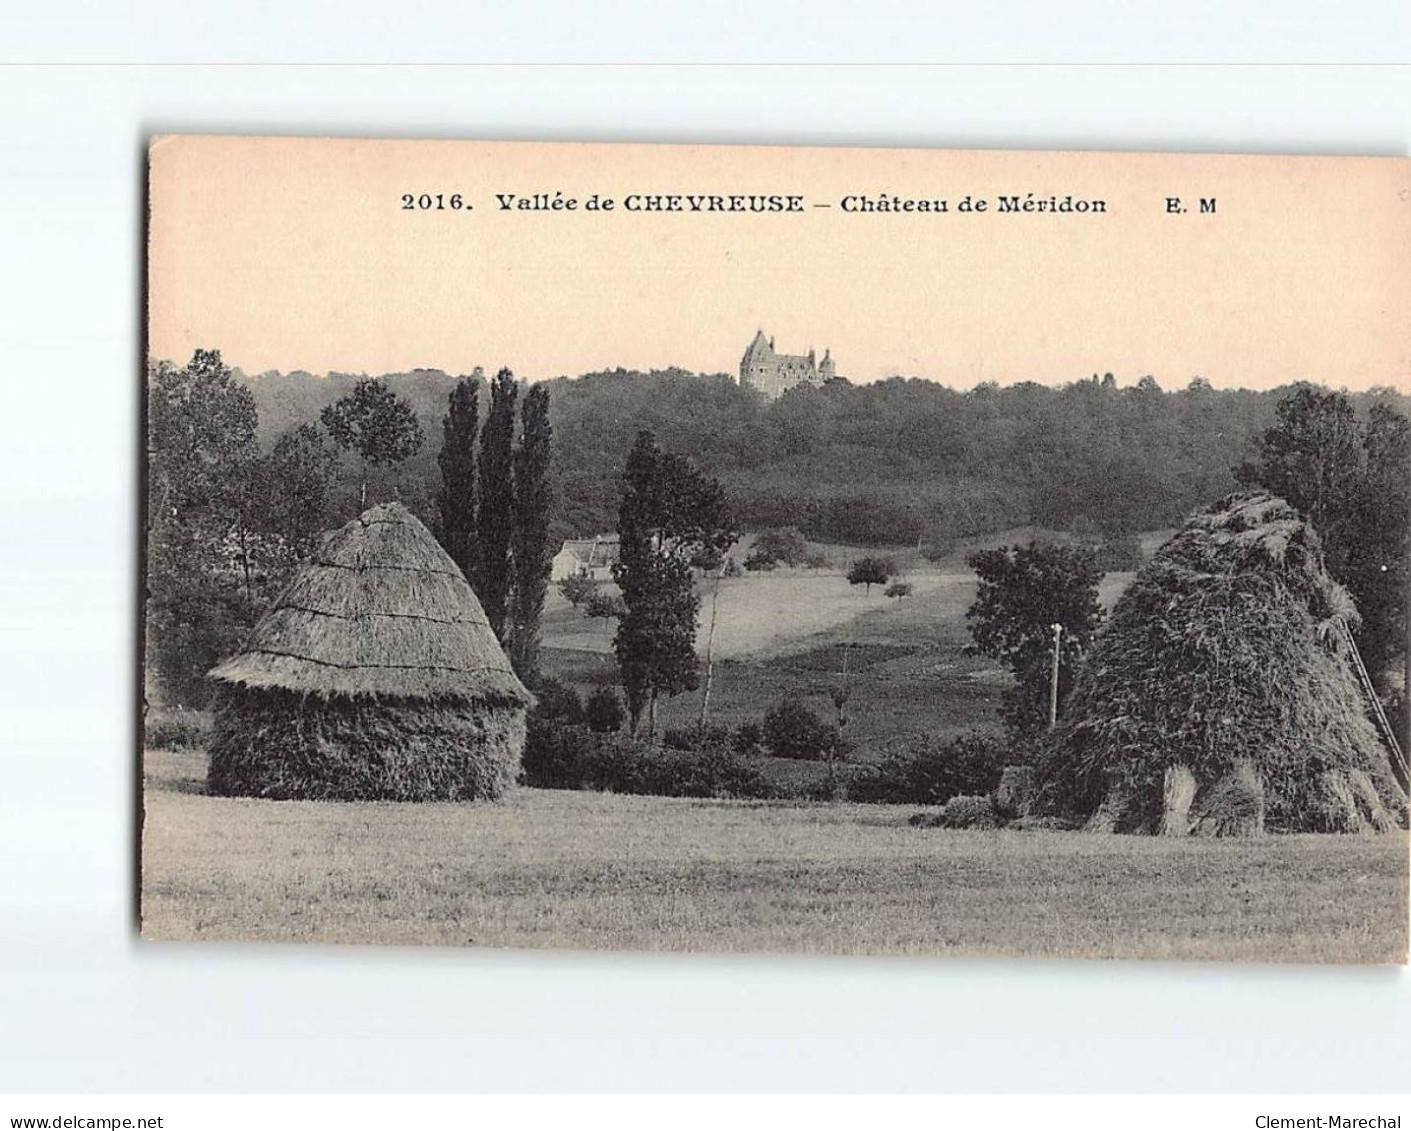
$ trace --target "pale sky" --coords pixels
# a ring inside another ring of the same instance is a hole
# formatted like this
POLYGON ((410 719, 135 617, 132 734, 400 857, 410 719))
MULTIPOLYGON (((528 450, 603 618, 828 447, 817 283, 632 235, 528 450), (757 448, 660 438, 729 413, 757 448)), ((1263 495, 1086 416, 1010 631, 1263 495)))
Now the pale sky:
POLYGON ((156 141, 151 150, 150 352, 181 363, 197 348, 219 348, 227 362, 252 373, 268 369, 381 373, 428 366, 454 372, 508 365, 530 381, 614 366, 736 372, 744 348, 759 327, 786 353, 831 349, 841 375, 868 382, 900 371, 965 389, 982 380, 1061 383, 1112 370, 1125 385, 1148 373, 1170 388, 1200 374, 1217 386, 1265 388, 1302 378, 1355 389, 1384 384, 1411 389, 1411 160, 1379 158, 1233 157, 903 150, 174 137, 156 141), (799 194, 800 213, 627 212, 628 195, 799 194), (998 213, 998 196, 1104 199, 1106 214, 998 213), (844 212, 843 197, 946 199, 947 214, 844 212), (494 194, 560 193, 580 200, 577 211, 500 211, 494 194), (472 210, 403 210, 402 194, 461 194, 472 210), (584 209, 593 193, 618 201, 612 213, 584 209), (956 211, 965 196, 989 199, 986 213, 956 211), (1181 197, 1186 214, 1167 214, 1166 197, 1181 197), (1216 199, 1215 214, 1199 214, 1200 197, 1216 199))

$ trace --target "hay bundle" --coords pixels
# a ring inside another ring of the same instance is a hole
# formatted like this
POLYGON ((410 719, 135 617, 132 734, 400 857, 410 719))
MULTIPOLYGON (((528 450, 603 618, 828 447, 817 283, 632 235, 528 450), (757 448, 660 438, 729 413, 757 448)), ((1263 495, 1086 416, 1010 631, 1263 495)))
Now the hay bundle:
POLYGON ((1033 794, 1034 768, 1028 765, 1007 765, 1003 769, 999 783, 994 792, 993 799, 995 809, 1000 813, 1018 817, 1025 815, 1028 811, 1033 794))
POLYGON ((1195 836, 1258 836, 1264 831, 1265 807, 1263 784, 1251 759, 1240 759, 1231 772, 1214 783, 1202 794, 1199 806, 1192 814, 1189 831, 1195 836))
POLYGON ((208 783, 214 793, 275 798, 451 800, 498 797, 517 775, 530 696, 510 667, 471 588, 425 526, 399 503, 378 505, 330 535, 253 632, 246 650, 211 671, 218 684, 208 783))
POLYGON ((1190 812, 1197 790, 1197 784, 1193 774, 1186 766, 1177 764, 1167 767, 1163 781, 1163 809, 1159 832, 1162 836, 1185 836, 1191 831, 1190 812))
POLYGON ((1040 764, 1037 811, 1083 820, 1090 831, 1222 835, 1247 835, 1261 830, 1304 831, 1385 826, 1391 814, 1404 815, 1406 797, 1392 774, 1388 755, 1368 717, 1360 687, 1343 649, 1343 626, 1354 627, 1357 615, 1346 592, 1327 576, 1317 536, 1286 503, 1268 495, 1235 496, 1192 518, 1139 575, 1118 603, 1074 685, 1064 721, 1040 764))

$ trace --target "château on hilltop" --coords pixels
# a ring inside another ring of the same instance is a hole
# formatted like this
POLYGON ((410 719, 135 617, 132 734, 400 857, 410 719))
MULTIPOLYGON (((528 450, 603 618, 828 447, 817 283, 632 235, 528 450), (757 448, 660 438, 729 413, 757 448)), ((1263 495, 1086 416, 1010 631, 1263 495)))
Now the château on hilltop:
POLYGON ((775 353, 773 337, 767 339, 761 329, 749 345, 740 363, 740 385, 755 388, 772 401, 791 388, 801 384, 820 385, 837 376, 835 364, 826 348, 822 361, 817 361, 812 348, 806 355, 792 355, 775 353))

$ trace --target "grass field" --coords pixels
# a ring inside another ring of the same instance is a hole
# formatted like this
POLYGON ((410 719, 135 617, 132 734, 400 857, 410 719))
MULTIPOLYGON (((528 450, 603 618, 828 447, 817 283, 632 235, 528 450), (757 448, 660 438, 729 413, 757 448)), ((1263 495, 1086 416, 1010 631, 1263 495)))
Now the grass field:
MULTIPOLYGON (((726 580, 722 583, 713 652, 715 658, 710 720, 731 726, 759 718, 786 694, 801 699, 823 718, 833 719, 832 691, 842 680, 841 644, 849 645, 849 736, 857 760, 871 763, 920 734, 940 739, 975 730, 999 730, 999 699, 1010 677, 992 661, 964 654, 969 635, 964 615, 976 596, 974 574, 913 568, 906 573, 915 594, 898 602, 874 587, 870 596, 837 572, 790 569, 726 580)), ((583 616, 553 590, 544 623, 542 663, 545 671, 586 691, 599 684, 615 684, 619 678, 611 650, 616 621, 583 616)), ((700 715, 698 691, 663 700, 658 709, 662 726, 692 726, 700 715)), ((1109 609, 1133 578, 1131 573, 1113 573, 1103 579, 1099 597, 1109 609)), ((709 616, 709 591, 703 592, 703 617, 709 616)))
POLYGON ((1404 962, 1407 945, 1407 837, 1269 837, 1251 841, 1177 841, 1057 833, 965 832, 910 828, 904 807, 699 801, 520 789, 496 805, 268 802, 203 796, 204 756, 160 751, 148 753, 143 876, 143 934, 152 939, 239 939, 606 949, 1061 956, 1309 962, 1404 962))

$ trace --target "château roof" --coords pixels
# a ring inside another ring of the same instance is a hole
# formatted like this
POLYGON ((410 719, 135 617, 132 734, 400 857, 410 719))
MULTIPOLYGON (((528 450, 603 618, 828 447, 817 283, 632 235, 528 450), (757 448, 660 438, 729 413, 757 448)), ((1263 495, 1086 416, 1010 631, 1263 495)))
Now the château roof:
POLYGON ((743 360, 747 362, 758 356, 772 356, 773 352, 771 344, 764 334, 761 328, 746 350, 743 360))

